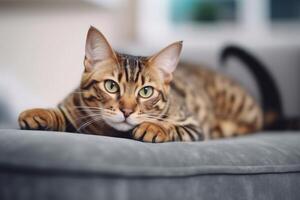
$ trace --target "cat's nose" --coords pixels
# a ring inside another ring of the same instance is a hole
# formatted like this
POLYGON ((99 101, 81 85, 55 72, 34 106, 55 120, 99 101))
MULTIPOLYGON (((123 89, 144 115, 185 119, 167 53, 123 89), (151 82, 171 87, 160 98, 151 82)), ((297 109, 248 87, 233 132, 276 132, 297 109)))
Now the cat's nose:
POLYGON ((120 109, 122 113, 123 113, 125 118, 129 117, 131 113, 132 115, 133 111, 134 110, 126 108, 122 108, 120 109))

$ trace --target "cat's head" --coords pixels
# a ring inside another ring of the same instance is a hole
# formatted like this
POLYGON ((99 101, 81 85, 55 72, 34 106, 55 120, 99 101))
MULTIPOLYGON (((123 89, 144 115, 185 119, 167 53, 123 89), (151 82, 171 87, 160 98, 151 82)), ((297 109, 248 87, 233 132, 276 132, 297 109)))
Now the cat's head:
POLYGON ((133 128, 137 125, 145 121, 152 121, 159 120, 166 110, 168 106, 168 100, 170 83, 172 79, 172 73, 175 69, 178 63, 182 46, 182 42, 176 42, 168 46, 152 56, 146 57, 126 55, 118 53, 114 51, 102 33, 93 27, 88 30, 85 52, 85 58, 84 62, 85 70, 82 79, 81 86, 84 102, 90 107, 100 108, 104 121, 112 127, 120 131, 127 131, 133 128))

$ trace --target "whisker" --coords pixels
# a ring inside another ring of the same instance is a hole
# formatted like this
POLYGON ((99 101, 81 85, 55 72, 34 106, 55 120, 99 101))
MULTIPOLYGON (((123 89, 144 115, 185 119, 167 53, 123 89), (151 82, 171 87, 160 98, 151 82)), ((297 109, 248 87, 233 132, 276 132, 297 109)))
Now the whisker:
POLYGON ((158 116, 159 117, 163 116, 166 117, 164 118, 169 117, 169 115, 158 113, 152 112, 148 112, 150 113, 145 113, 146 115, 153 116, 158 116))
POLYGON ((86 123, 92 120, 97 119, 103 119, 103 117, 109 117, 114 116, 112 115, 116 113, 110 112, 101 112, 103 113, 98 112, 94 114, 83 115, 85 116, 79 116, 76 120, 75 118, 75 122, 79 122, 83 121, 83 123, 86 123), (91 120, 86 120, 88 121, 84 120, 88 118, 91 118, 91 120))
POLYGON ((140 116, 137 118, 141 118, 149 120, 149 119, 153 121, 157 121, 155 122, 160 121, 167 122, 171 122, 173 121, 163 118, 156 117, 146 116, 140 116))
POLYGON ((80 94, 83 94, 85 92, 81 92, 77 91, 79 92, 71 92, 71 94, 78 94, 76 93, 80 94))
POLYGON ((155 115, 146 113, 139 116, 141 116, 154 117, 162 119, 167 119, 165 117, 161 117, 161 115, 155 115))
POLYGON ((81 111, 86 111, 99 112, 99 111, 114 112, 109 109, 100 108, 96 108, 86 107, 87 108, 84 107, 80 108, 82 107, 78 107, 72 106, 74 107, 69 109, 81 111))
POLYGON ((98 113, 99 114, 88 115, 79 117, 79 119, 85 119, 89 117, 91 117, 104 116, 102 114, 98 113))
POLYGON ((102 110, 106 108, 103 108, 97 107, 83 106, 72 106, 75 108, 82 108, 91 109, 95 109, 102 110))
POLYGON ((89 115, 81 117, 79 118, 83 118, 97 116, 110 116, 117 113, 112 112, 103 112, 101 113, 89 114, 89 115))
POLYGON ((76 108, 78 109, 74 108, 72 109, 75 110, 79 110, 89 112, 99 112, 100 111, 112 114, 116 114, 116 112, 109 109, 97 109, 91 108, 93 109, 87 108, 76 108))
POLYGON ((72 110, 79 111, 83 111, 95 113, 108 112, 114 112, 110 110, 103 110, 89 109, 74 109, 72 110))
POLYGON ((95 118, 90 120, 86 122, 77 129, 78 132, 79 130, 79 132, 84 128, 94 123, 95 122, 96 122, 102 119, 101 117, 97 117, 99 118, 95 118))

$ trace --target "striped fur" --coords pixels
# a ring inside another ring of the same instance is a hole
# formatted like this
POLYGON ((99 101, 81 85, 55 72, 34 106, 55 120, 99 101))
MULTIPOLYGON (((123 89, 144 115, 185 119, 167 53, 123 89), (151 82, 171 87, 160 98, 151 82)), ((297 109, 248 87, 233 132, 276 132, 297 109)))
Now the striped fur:
POLYGON ((121 137, 127 137, 147 142, 188 141, 194 141, 242 135, 260 130, 263 124, 262 111, 255 101, 241 86, 230 79, 214 71, 184 63, 178 63, 182 42, 174 43, 153 56, 147 57, 127 55, 113 51, 102 34, 92 27, 88 32, 85 62, 85 67, 80 86, 60 103, 57 109, 34 109, 25 111, 20 114, 19 122, 22 129, 33 129, 65 131, 121 137), (152 86, 154 93, 148 99, 139 95, 139 91, 146 86, 152 86), (118 86, 118 92, 110 93, 105 87, 106 80, 113 80, 118 86), (174 69, 178 65, 177 70, 174 69))

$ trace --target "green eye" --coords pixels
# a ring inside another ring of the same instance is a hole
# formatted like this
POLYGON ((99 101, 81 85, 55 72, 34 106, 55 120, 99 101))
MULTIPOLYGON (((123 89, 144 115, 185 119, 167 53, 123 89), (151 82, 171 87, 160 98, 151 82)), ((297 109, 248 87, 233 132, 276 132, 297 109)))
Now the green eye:
POLYGON ((117 83, 115 81, 111 80, 106 80, 104 83, 105 89, 110 93, 115 93, 119 91, 119 87, 117 83))
POLYGON ((145 86, 147 87, 143 87, 141 90, 140 88, 139 95, 140 96, 143 98, 148 98, 152 96, 153 92, 153 87, 149 86, 145 86))

